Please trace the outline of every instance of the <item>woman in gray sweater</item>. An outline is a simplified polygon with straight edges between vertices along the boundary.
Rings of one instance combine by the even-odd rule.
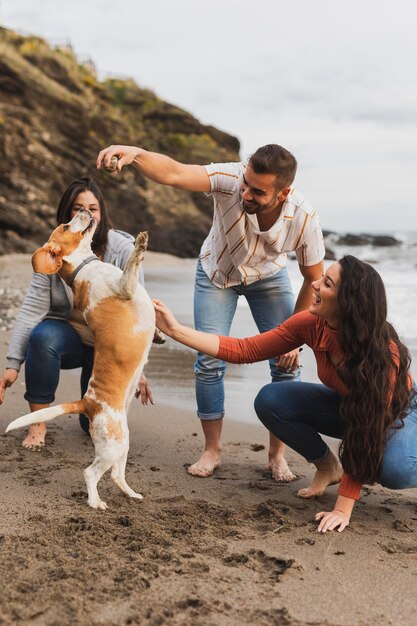
[[[25,360],[26,398],[32,411],[46,407],[54,401],[61,369],[81,368],[81,396],[86,392],[92,369],[94,353],[93,336],[80,311],[74,306],[72,291],[58,275],[46,275],[34,273],[25,298],[16,319],[8,351],[6,369],[0,380],[0,404],[3,400],[5,390],[17,380],[21,366]],[[92,250],[101,260],[123,269],[134,247],[134,237],[122,231],[113,230],[103,197],[93,178],[82,177],[72,182],[63,194],[57,210],[57,224],[67,223],[80,209],[88,209],[98,223],[92,242]],[[31,425],[22,445],[28,449],[37,449],[45,444],[46,423]],[[139,385],[141,400],[145,405],[153,400],[146,378],[142,375]],[[88,434],[89,422],[87,416],[80,415],[80,425]],[[139,280],[143,283],[143,273]]]

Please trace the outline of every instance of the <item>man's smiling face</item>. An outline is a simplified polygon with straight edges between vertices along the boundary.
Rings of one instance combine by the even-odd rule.
[[[241,206],[244,211],[249,214],[255,214],[264,211],[275,209],[280,203],[284,201],[290,190],[289,186],[279,191],[277,187],[277,176],[274,174],[259,174],[255,173],[251,166],[247,165],[240,190]]]

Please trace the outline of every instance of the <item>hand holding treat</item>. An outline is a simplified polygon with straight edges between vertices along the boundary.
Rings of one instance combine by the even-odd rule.
[[[100,151],[98,155],[96,164],[98,169],[104,169],[112,174],[116,175],[124,166],[132,164],[137,156],[144,151],[139,148],[132,146],[112,145]]]
[[[108,165],[104,165],[103,163],[103,167],[107,172],[112,173],[116,172],[118,169],[118,159],[116,155],[115,155],[113,156],[112,156],[109,164]]]

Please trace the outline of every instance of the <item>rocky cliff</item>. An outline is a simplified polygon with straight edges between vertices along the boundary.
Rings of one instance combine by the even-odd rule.
[[[163,152],[183,162],[200,163],[238,159],[239,143],[237,139],[211,126],[205,126],[187,112],[160,99],[151,91],[141,88],[132,80],[111,79],[99,81],[92,66],[80,63],[70,48],[52,48],[41,38],[24,36],[0,27],[0,253],[33,251],[38,244],[44,242],[55,225],[56,206],[63,191],[72,180],[82,175],[92,175],[103,190],[115,226],[135,234],[142,229],[148,229],[150,234],[150,248],[183,256],[196,256],[211,223],[213,201],[202,194],[193,194],[153,184],[128,167],[116,179],[96,170],[95,161],[98,150],[112,143],[139,145],[150,150]]]

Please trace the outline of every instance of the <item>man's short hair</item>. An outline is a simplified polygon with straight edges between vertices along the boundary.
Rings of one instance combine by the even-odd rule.
[[[295,177],[297,169],[297,162],[294,156],[287,150],[281,146],[276,144],[268,144],[257,149],[255,153],[250,158],[248,163],[256,174],[275,174],[277,177],[276,185],[278,189],[282,189],[291,185]]]

